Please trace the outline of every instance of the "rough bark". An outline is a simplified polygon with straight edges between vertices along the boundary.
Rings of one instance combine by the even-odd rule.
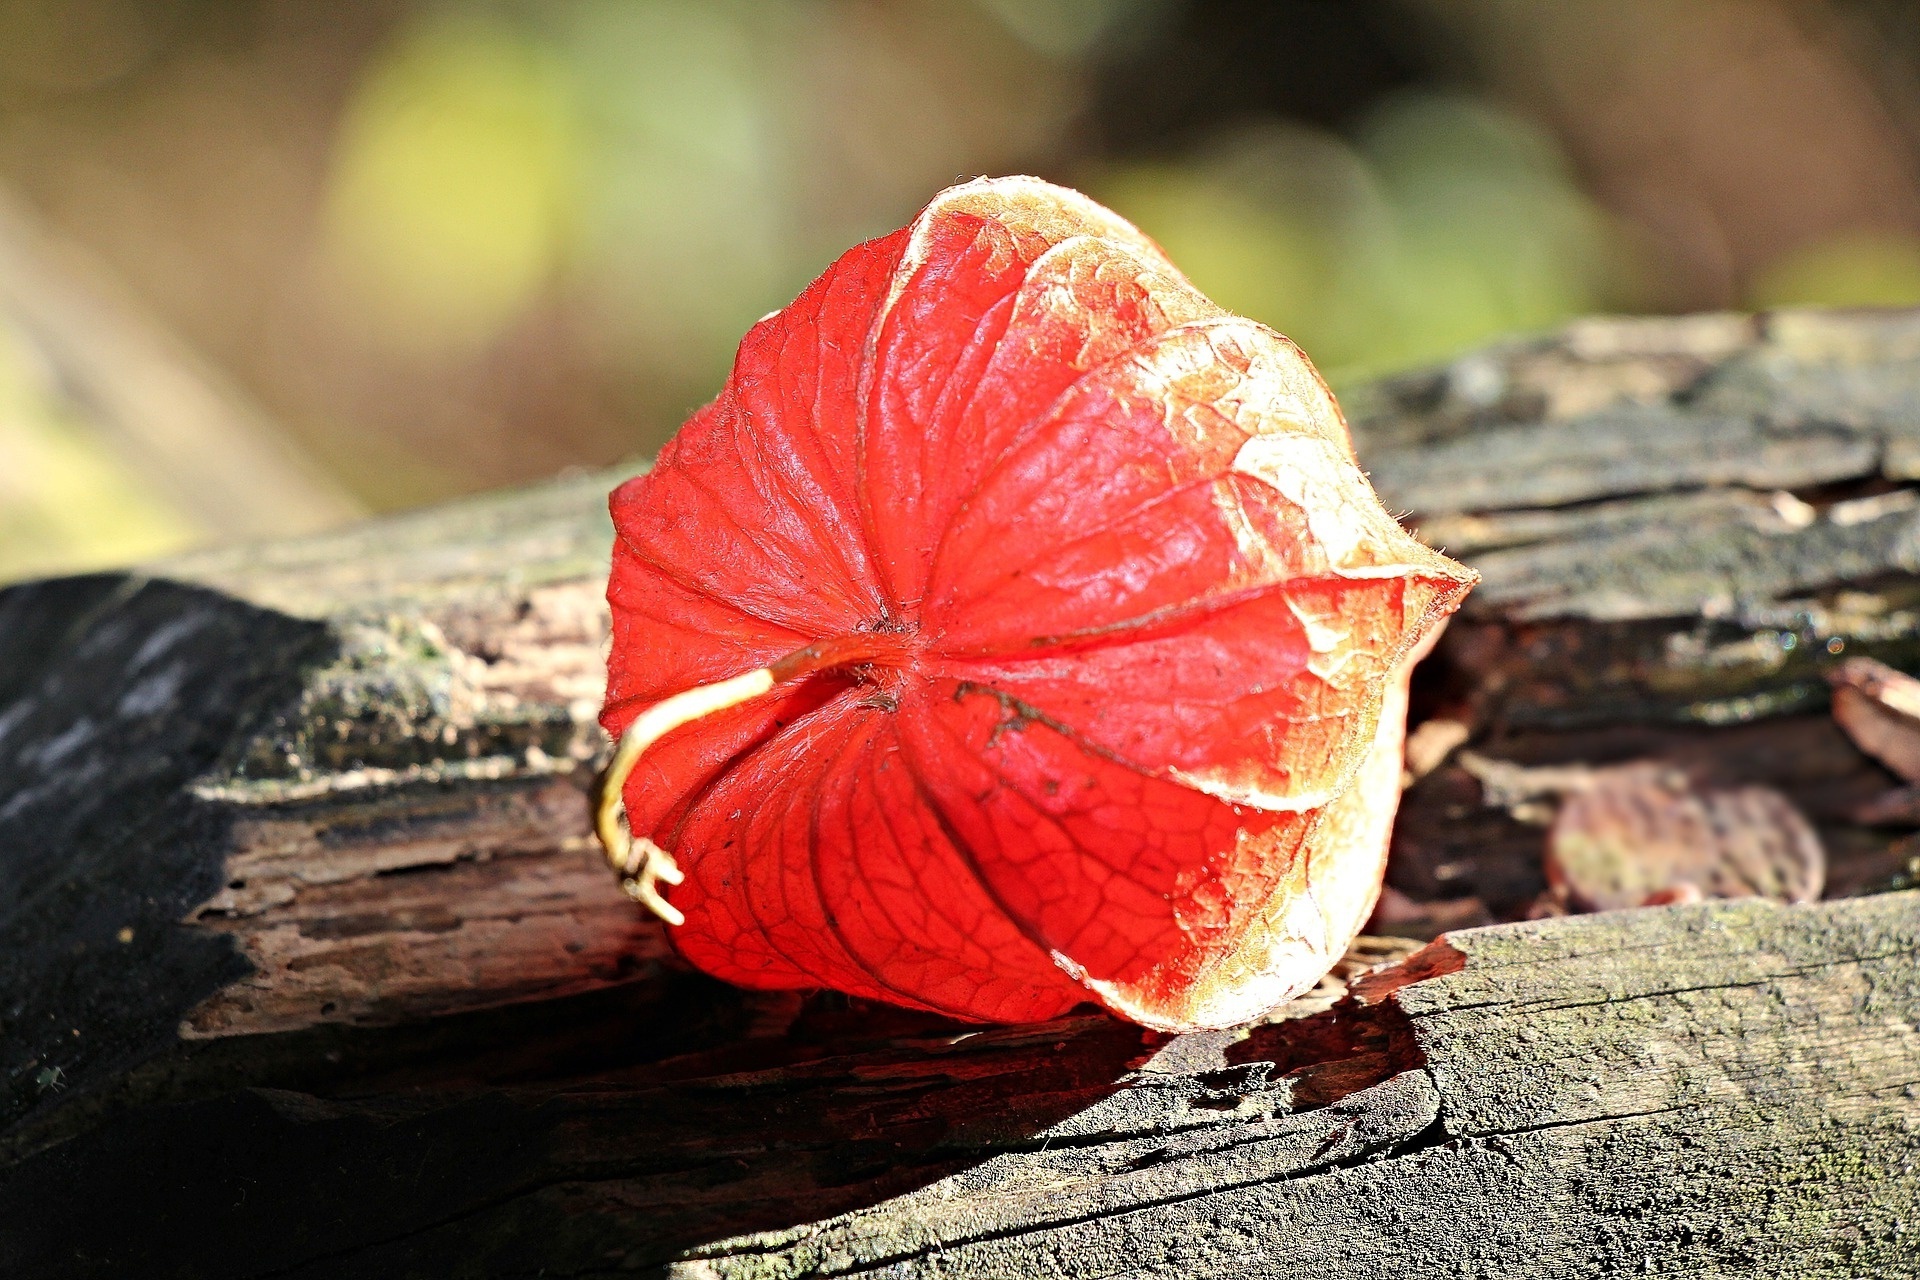
[[[591,476],[300,541],[200,555],[133,573],[25,584],[0,593],[0,1257],[30,1275],[558,1275],[669,1268],[679,1275],[1575,1275],[1614,1268],[1854,1274],[1912,1269],[1920,1230],[1920,898],[1896,891],[1797,908],[1717,903],[1459,930],[1327,1009],[1338,988],[1247,1034],[1161,1039],[1091,1016],[1020,1030],[963,1028],[834,999],[734,992],[686,971],[600,867],[587,839],[585,794],[596,760],[609,476]],[[1831,727],[1821,670],[1860,652],[1912,667],[1920,655],[1920,317],[1798,315],[1589,322],[1353,396],[1359,446],[1388,502],[1487,577],[1420,680],[1415,717],[1458,720],[1468,740],[1409,790],[1389,879],[1418,904],[1404,928],[1522,915],[1541,890],[1542,770],[1648,757],[1784,790],[1820,827],[1833,895],[1895,889],[1910,872],[1906,836],[1858,820],[1893,780]]]

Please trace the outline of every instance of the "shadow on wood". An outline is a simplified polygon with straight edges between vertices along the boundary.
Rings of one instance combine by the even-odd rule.
[[[0,888],[0,1035],[10,1087],[0,1102],[0,1124],[19,1120],[58,1101],[63,1091],[89,1088],[175,1042],[178,1025],[194,1005],[247,971],[247,964],[226,938],[179,928],[179,920],[222,886],[232,815],[195,798],[189,786],[298,697],[306,671],[330,650],[327,629],[194,586],[123,575],[102,575],[18,587],[0,594],[0,854],[6,870]]]

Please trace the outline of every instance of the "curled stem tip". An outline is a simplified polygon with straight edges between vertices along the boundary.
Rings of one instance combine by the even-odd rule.
[[[687,689],[650,706],[624,731],[614,756],[601,778],[595,813],[595,831],[627,894],[672,926],[684,923],[684,916],[661,896],[659,884],[679,885],[686,877],[670,854],[646,836],[635,839],[628,822],[623,798],[625,785],[643,753],[666,734],[686,724],[762,696],[778,685],[824,670],[900,661],[906,651],[899,638],[882,634],[858,633],[819,640],[778,659],[768,666],[732,678]]]
[[[670,854],[649,838],[634,838],[628,823],[623,796],[625,784],[643,753],[663,736],[682,725],[761,696],[776,685],[773,669],[763,668],[730,679],[685,690],[649,707],[624,731],[613,758],[601,778],[595,814],[595,831],[626,893],[672,926],[684,923],[684,916],[661,896],[658,884],[679,885],[686,878]]]

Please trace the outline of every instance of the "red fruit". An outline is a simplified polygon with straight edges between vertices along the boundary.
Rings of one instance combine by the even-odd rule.
[[[942,193],[908,228],[850,250],[794,302],[747,333],[728,383],[639,476],[614,492],[613,643],[604,726],[616,736],[657,707],[626,744],[623,799],[633,832],[679,859],[677,947],[706,972],[755,988],[821,987],[977,1020],[1043,1020],[1090,998],[1141,1024],[1170,1029],[1243,1023],[1310,986],[1339,958],[1376,898],[1399,781],[1407,667],[1476,578],[1411,538],[1383,511],[1355,463],[1340,412],[1308,361],[1283,337],[1207,302],[1139,231],[1083,196],[1029,178],[974,182]],[[638,854],[626,868],[636,897],[654,892]],[[663,706],[662,699],[723,680],[722,691]]]

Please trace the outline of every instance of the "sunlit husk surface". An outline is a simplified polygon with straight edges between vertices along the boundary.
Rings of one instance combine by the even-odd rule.
[[[1246,1022],[1309,986],[1339,957],[1373,905],[1396,801],[1409,662],[1471,585],[1472,574],[1406,535],[1380,506],[1356,465],[1338,409],[1308,362],[1284,337],[1213,307],[1138,231],[1083,197],[1029,178],[974,182],[941,194],[909,228],[849,251],[794,303],[750,331],[722,394],[687,424],[650,471],[615,492],[614,642],[605,726],[617,734],[646,706],[685,688],[739,675],[824,638],[861,637],[848,661],[668,735],[641,762],[624,791],[634,829],[673,851],[688,877],[670,896],[686,917],[675,943],[700,968],[746,986],[820,987],[985,1021],[1045,1019],[1087,999],[1157,1028]]]

